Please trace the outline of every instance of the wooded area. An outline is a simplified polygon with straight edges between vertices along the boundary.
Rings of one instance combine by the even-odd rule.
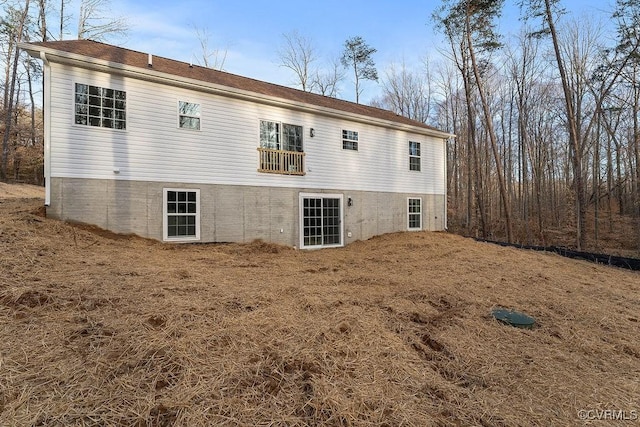
[[[454,231],[478,237],[528,244],[555,244],[549,230],[561,230],[574,236],[572,246],[581,249],[588,240],[590,249],[598,249],[599,232],[612,229],[619,218],[633,218],[635,231],[630,240],[636,251],[640,249],[639,133],[640,85],[640,4],[635,0],[618,0],[606,32],[604,25],[585,17],[574,17],[564,14],[561,0],[524,0],[520,2],[523,24],[519,35],[506,42],[496,29],[504,0],[445,0],[433,16],[435,26],[448,42],[448,48],[441,51],[448,60],[435,66],[427,62],[422,74],[404,68],[391,70],[383,80],[384,96],[376,103],[418,120],[425,120],[458,136],[449,143],[448,162],[449,227]]]
[[[32,42],[65,39],[71,37],[99,40],[126,33],[128,25],[125,19],[113,14],[109,9],[109,0],[80,0],[77,12],[69,7],[70,0],[58,0],[54,2],[46,0],[18,0],[2,2],[0,20],[0,65],[4,70],[4,81],[0,88],[3,94],[1,111],[3,136],[0,157],[0,181],[16,181],[44,185],[43,160],[42,75],[41,63],[18,49],[19,42]],[[69,35],[70,21],[77,17],[74,36]]]
[[[563,14],[562,0],[520,0],[522,27],[518,36],[508,38],[496,30],[505,0],[444,0],[428,22],[433,32],[447,39],[440,58],[428,58],[420,70],[392,63],[380,76],[381,94],[371,103],[458,135],[449,141],[447,182],[450,230],[466,235],[525,244],[556,244],[550,230],[569,232],[576,248],[598,248],[599,234],[612,229],[620,217],[634,221],[633,250],[640,251],[640,32],[640,5],[637,0],[617,0],[606,27],[594,19]],[[0,167],[0,179],[42,184],[43,147],[41,106],[42,85],[40,63],[17,51],[17,42],[72,38],[67,28],[72,15],[65,0],[55,2],[23,0],[3,3],[0,31],[0,57],[5,71],[2,102],[3,136]],[[337,97],[343,76],[335,62],[324,68],[310,66],[317,58],[312,41],[296,32],[285,34],[285,45],[280,51],[281,64],[298,74],[301,88]],[[81,0],[76,37],[102,39],[126,31],[127,23],[120,18],[99,20],[107,0]],[[320,76],[334,76],[327,85]]]

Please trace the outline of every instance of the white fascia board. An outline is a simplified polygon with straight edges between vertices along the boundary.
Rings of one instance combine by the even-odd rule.
[[[194,90],[203,91],[222,96],[251,101],[269,105],[328,116],[334,118],[345,119],[367,124],[374,124],[384,127],[437,138],[447,139],[456,136],[449,133],[405,124],[396,122],[319,106],[312,104],[298,102],[231,87],[156,71],[152,68],[145,69],[94,58],[87,56],[20,42],[19,47],[35,58],[40,58],[40,52],[44,52],[49,61],[72,65],[83,68],[135,78]]]

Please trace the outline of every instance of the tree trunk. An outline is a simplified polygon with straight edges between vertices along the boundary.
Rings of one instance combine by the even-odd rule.
[[[484,200],[482,175],[477,147],[477,141],[476,132],[474,124],[475,120],[475,114],[473,106],[473,99],[471,91],[471,81],[467,67],[467,63],[465,58],[462,69],[463,82],[466,100],[468,133],[467,138],[467,162],[468,170],[467,207],[468,211],[467,218],[467,224],[469,228],[471,224],[470,218],[473,204],[473,197],[475,194],[477,212],[480,220],[480,230],[483,238],[488,238],[487,229],[486,210]],[[472,185],[472,176],[475,176],[475,186]]]
[[[634,69],[633,90],[634,90],[633,97],[633,133],[631,142],[633,146],[632,150],[635,163],[635,174],[631,174],[633,194],[634,212],[636,219],[637,247],[640,248],[640,165],[640,125],[638,116],[640,112],[640,88],[638,87],[637,70]]]
[[[466,19],[466,30],[467,46],[471,60],[472,68],[476,84],[481,101],[492,150],[494,158],[499,188],[506,224],[506,238],[507,242],[512,242],[512,228],[509,201],[499,153],[497,145],[497,139],[491,115],[478,68],[470,32],[469,13],[467,10]]]
[[[569,134],[573,177],[574,182],[576,226],[576,246],[579,251],[584,245],[584,224],[586,207],[585,206],[585,201],[583,175],[583,146],[578,133],[577,121],[572,102],[572,96],[560,49],[558,38],[551,9],[551,4],[550,0],[545,0],[545,11],[546,19],[552,39],[555,55],[561,79],[563,89]]]
[[[10,93],[5,97],[7,104],[5,104],[5,130],[2,143],[2,161],[0,164],[0,180],[7,180],[7,173],[9,149],[9,141],[11,132],[13,117],[15,88],[17,79],[17,71],[20,55],[20,51],[16,45],[22,40],[25,24],[28,14],[29,4],[30,0],[26,0],[23,11],[17,26],[18,30],[15,36],[12,63],[10,64],[11,70],[9,81],[9,86],[4,88]]]
[[[600,150],[601,124],[600,126],[601,119],[599,114],[597,118],[596,133],[594,150],[593,173],[594,199],[595,203],[594,208],[594,240],[596,249],[598,248],[599,242],[598,243],[599,235],[599,219],[600,197]]]
[[[64,38],[64,25],[65,17],[64,13],[65,5],[65,0],[60,0],[60,19],[59,36],[59,40],[63,40]]]

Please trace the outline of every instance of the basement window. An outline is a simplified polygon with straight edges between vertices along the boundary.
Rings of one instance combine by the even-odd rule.
[[[163,240],[168,241],[179,241],[200,240],[200,201],[198,189],[172,189],[168,188],[163,190]]]
[[[413,231],[417,231],[422,230],[422,198],[408,198],[408,230]]]

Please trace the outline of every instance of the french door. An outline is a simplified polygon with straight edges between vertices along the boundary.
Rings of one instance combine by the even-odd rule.
[[[300,193],[300,248],[313,248],[334,247],[343,246],[342,201],[342,195],[320,194],[314,194]]]

